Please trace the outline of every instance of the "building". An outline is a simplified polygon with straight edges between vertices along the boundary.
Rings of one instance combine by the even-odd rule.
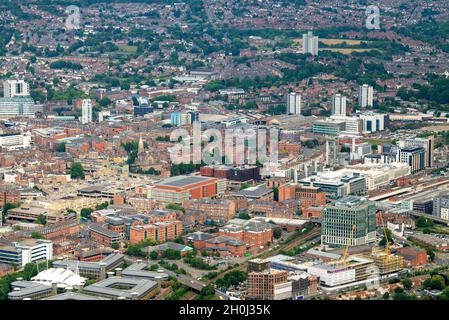
[[[395,253],[397,255],[402,256],[406,264],[413,267],[426,265],[427,263],[427,251],[424,249],[417,247],[410,246],[408,247],[398,248]]]
[[[398,144],[399,148],[414,147],[420,147],[424,148],[425,152],[425,166],[428,168],[434,167],[433,166],[434,161],[435,137],[433,136],[423,138],[413,137],[406,138],[399,140]]]
[[[400,149],[398,155],[398,161],[401,162],[406,163],[410,166],[411,170],[411,174],[413,174],[420,171],[425,169],[425,152],[424,148],[416,146],[414,147],[408,147]]]
[[[343,170],[336,171],[331,171],[321,172],[315,175],[304,178],[299,181],[300,184],[307,187],[319,187],[322,192],[326,193],[327,197],[333,198],[337,198],[349,195],[360,195],[366,193],[367,190],[366,185],[366,180],[364,176],[358,173],[354,173]]]
[[[151,240],[163,242],[170,240],[174,240],[182,235],[183,231],[183,225],[181,221],[174,220],[176,221],[171,221],[159,222],[148,224],[138,225],[134,225],[130,227],[129,236],[129,240],[131,244],[136,244],[143,241],[147,240]]]
[[[235,202],[231,200],[221,199],[198,199],[196,200],[191,200],[184,202],[183,207],[186,209],[197,210],[201,211],[205,213],[208,221],[216,223],[221,224],[227,223],[230,219],[234,218],[236,211],[236,206]]]
[[[82,108],[81,123],[83,124],[87,124],[92,122],[92,101],[89,99],[83,99],[82,102]]]
[[[322,244],[334,246],[345,246],[349,244],[351,246],[357,246],[370,243],[376,241],[376,208],[374,204],[362,198],[353,196],[349,196],[337,201],[330,205],[326,206],[322,213],[322,217],[321,240]]]
[[[248,246],[248,250],[251,252],[257,251],[259,249],[264,248],[273,242],[273,230],[271,225],[267,223],[253,220],[245,221],[240,225],[231,223],[225,226],[219,228],[218,235],[232,238],[240,240],[244,242]]]
[[[93,223],[88,226],[89,236],[90,234],[90,239],[98,243],[111,247],[117,244],[118,245],[122,239],[122,236],[118,233],[108,229],[99,224]]]
[[[139,104],[141,105],[134,106],[134,116],[137,117],[142,117],[153,112],[153,108],[151,105],[147,104]]]
[[[364,84],[360,86],[359,87],[358,94],[359,106],[363,108],[368,107],[373,107],[373,87],[368,85],[369,84]]]
[[[388,124],[388,115],[374,113],[372,112],[367,112],[369,113],[364,113],[359,115],[359,119],[361,120],[362,124],[362,132],[365,133],[370,133],[377,132],[385,130]]]
[[[244,165],[245,166],[232,167],[224,165],[211,165],[209,166],[205,166],[200,168],[200,173],[202,176],[215,177],[221,179],[225,179],[238,182],[256,181],[260,181],[260,167],[256,166]]]
[[[301,114],[301,105],[302,103],[301,98],[301,94],[292,92],[287,95],[287,114]]]
[[[16,97],[0,98],[0,118],[5,117],[15,116],[34,117],[35,113],[35,105],[34,101],[31,97],[27,96],[18,96]]]
[[[83,288],[83,292],[94,295],[112,299],[121,299],[122,297],[126,300],[148,300],[155,296],[159,291],[159,285],[156,281],[145,279],[113,276]]]
[[[5,80],[3,83],[3,93],[4,91],[3,97],[8,98],[19,97],[24,96],[28,96],[30,95],[29,88],[29,84],[23,80]]]
[[[292,296],[292,284],[288,280],[288,272],[278,270],[270,269],[259,272],[252,272],[248,273],[247,288],[248,286],[248,294],[247,298],[250,300],[279,300],[290,299]]]
[[[313,133],[326,135],[333,136],[337,136],[343,131],[345,131],[345,122],[343,121],[333,120],[329,119],[327,120],[317,121],[313,123],[312,127],[312,131]]]
[[[53,255],[53,245],[52,241],[48,240],[34,239],[28,239],[21,242],[13,242],[9,245],[5,246],[0,246],[0,263],[13,264],[19,266],[23,266],[31,262],[35,262],[52,259]]]
[[[88,278],[97,279],[105,279],[108,271],[109,272],[122,265],[124,261],[124,255],[117,253],[111,253],[103,259],[99,261],[89,261],[67,260],[58,260],[53,262],[52,265],[55,268],[62,268],[73,271],[81,276]]]
[[[309,31],[307,34],[303,34],[303,54],[310,54],[317,57],[318,53],[319,40],[318,36],[313,36],[313,32]]]
[[[449,221],[449,196],[446,196],[442,195],[444,196],[439,196],[434,198],[433,201],[433,207],[432,214],[438,217]]]
[[[5,134],[7,133],[3,134],[0,134],[0,148],[4,148],[8,150],[12,150],[26,148],[30,147],[31,143],[31,135],[29,134],[13,133]]]
[[[369,277],[373,277],[373,273],[374,263],[372,260],[361,256],[357,256],[353,255],[348,257],[346,263],[340,260],[333,260],[328,262],[311,265],[307,269],[307,273],[317,276],[319,279],[319,284],[323,290],[328,291],[336,290],[343,287],[345,285],[350,285],[353,283],[357,283],[361,284],[368,283],[364,281],[374,281]]]
[[[331,108],[332,115],[341,116],[346,116],[346,96],[344,96],[341,94],[336,94],[332,97]]]
[[[176,203],[181,204],[185,201],[192,199],[196,199],[214,197],[225,192],[226,186],[226,181],[211,177],[182,175],[169,178],[153,184],[148,193],[148,198],[163,203]]]

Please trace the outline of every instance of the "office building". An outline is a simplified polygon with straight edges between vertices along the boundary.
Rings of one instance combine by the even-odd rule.
[[[337,171],[331,171],[321,172],[316,175],[311,176],[301,179],[299,183],[307,187],[311,186],[315,187],[319,187],[322,192],[325,192],[328,197],[333,198],[339,198],[348,195],[358,195],[366,193],[366,180],[364,176],[358,173],[349,172],[342,170]]]
[[[346,114],[346,96],[345,96],[341,94],[336,94],[332,97],[332,101],[331,106],[332,115],[341,116],[345,116]]]
[[[302,103],[301,99],[301,95],[298,93],[292,93],[294,92],[287,94],[287,114],[301,114],[301,103]]]
[[[326,135],[333,136],[337,136],[343,131],[345,131],[345,121],[327,119],[329,120],[327,120],[317,121],[313,123],[312,129],[313,133],[321,134]]]
[[[440,196],[433,199],[433,212],[432,214],[440,218],[447,220],[449,220],[449,196]]]
[[[373,105],[373,87],[368,85],[369,84],[364,84],[360,86],[359,87],[358,94],[359,106],[363,108],[368,107],[372,107]]]
[[[92,122],[92,101],[89,99],[83,99],[82,102],[82,110],[81,123],[83,124],[87,124]]]
[[[431,136],[423,138],[415,137],[411,137],[405,138],[400,140],[398,144],[399,148],[414,147],[418,146],[424,148],[425,152],[425,165],[428,169],[429,168],[433,167],[434,157],[435,142],[435,138],[434,136]]]
[[[34,101],[31,97],[27,96],[16,96],[14,97],[0,98],[0,118],[5,117],[12,116],[16,116],[33,117],[35,114],[35,105]]]
[[[370,112],[368,113],[364,113],[359,115],[359,118],[362,122],[362,132],[365,133],[370,133],[377,132],[385,130],[388,125],[388,115],[380,114]]]
[[[319,40],[318,36],[314,36],[312,31],[310,31],[306,34],[303,34],[303,54],[310,54],[314,56],[318,56],[318,48]]]
[[[15,97],[28,96],[30,95],[29,91],[29,87],[28,83],[23,80],[7,80],[3,82],[3,86],[4,98],[11,98]]]
[[[165,179],[152,185],[148,193],[148,198],[159,202],[168,203],[176,203],[181,204],[185,201],[192,199],[196,199],[214,197],[220,194],[223,194],[226,189],[226,180],[220,180],[214,177],[192,176],[183,175],[185,176],[178,176]]]
[[[290,299],[292,296],[292,287],[291,282],[288,282],[288,271],[283,271],[270,269],[259,272],[252,272],[248,273],[248,300],[279,300]]]
[[[151,105],[147,104],[139,104],[141,105],[134,106],[134,116],[137,117],[142,117],[153,112],[153,108]]]
[[[416,147],[408,147],[400,149],[398,155],[398,161],[401,162],[406,163],[410,166],[411,170],[411,174],[413,174],[420,171],[425,169],[425,152],[424,148],[415,146]]]
[[[333,246],[347,246],[345,245],[355,246],[367,244],[376,241],[376,208],[374,204],[362,198],[352,196],[348,196],[337,201],[330,205],[326,206],[322,213],[322,221],[321,238],[322,244]]]
[[[0,148],[4,148],[9,150],[13,150],[17,149],[26,148],[30,147],[31,143],[31,134],[27,133],[23,134],[19,133],[11,133],[7,134],[0,134]]]
[[[48,260],[52,259],[53,255],[53,245],[51,240],[45,240],[28,239],[21,242],[13,242],[9,245],[5,246],[0,246],[0,263],[15,264],[13,265],[24,266],[28,263],[32,263],[40,261]]]

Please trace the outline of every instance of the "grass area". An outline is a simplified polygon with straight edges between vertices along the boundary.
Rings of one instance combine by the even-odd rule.
[[[391,141],[386,139],[368,138],[364,138],[363,137],[362,142],[366,142],[371,144],[374,145],[382,145],[388,143],[392,142]]]
[[[120,45],[118,46],[120,50],[120,51],[125,52],[132,53],[136,53],[137,49],[137,46],[124,45]]]
[[[350,39],[335,39],[325,38],[321,39],[321,38],[318,40],[326,45],[339,45],[345,43],[348,45],[359,45],[363,42],[369,43],[371,41],[366,41]],[[302,44],[302,39],[293,39],[294,42]]]
[[[347,55],[352,53],[355,52],[365,52],[370,51],[375,49],[357,48],[321,48],[323,49],[319,49],[319,51],[329,51],[336,52]]]

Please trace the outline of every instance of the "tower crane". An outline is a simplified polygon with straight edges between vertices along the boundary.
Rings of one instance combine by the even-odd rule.
[[[390,246],[389,241],[387,235],[386,227],[384,223],[382,211],[380,214],[380,217],[384,234],[386,244],[385,247],[385,259],[386,263],[388,263],[390,254]]]
[[[350,237],[347,242],[347,244],[343,252],[343,262],[346,267],[347,265],[347,260],[349,247],[354,236],[354,234],[356,229],[356,225],[353,225],[352,228],[351,232]]]

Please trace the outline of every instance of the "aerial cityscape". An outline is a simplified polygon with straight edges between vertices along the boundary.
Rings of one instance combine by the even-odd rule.
[[[0,300],[148,300],[209,301],[338,300],[449,300],[449,0],[142,0],[34,0],[18,1],[0,0],[0,162]]]

